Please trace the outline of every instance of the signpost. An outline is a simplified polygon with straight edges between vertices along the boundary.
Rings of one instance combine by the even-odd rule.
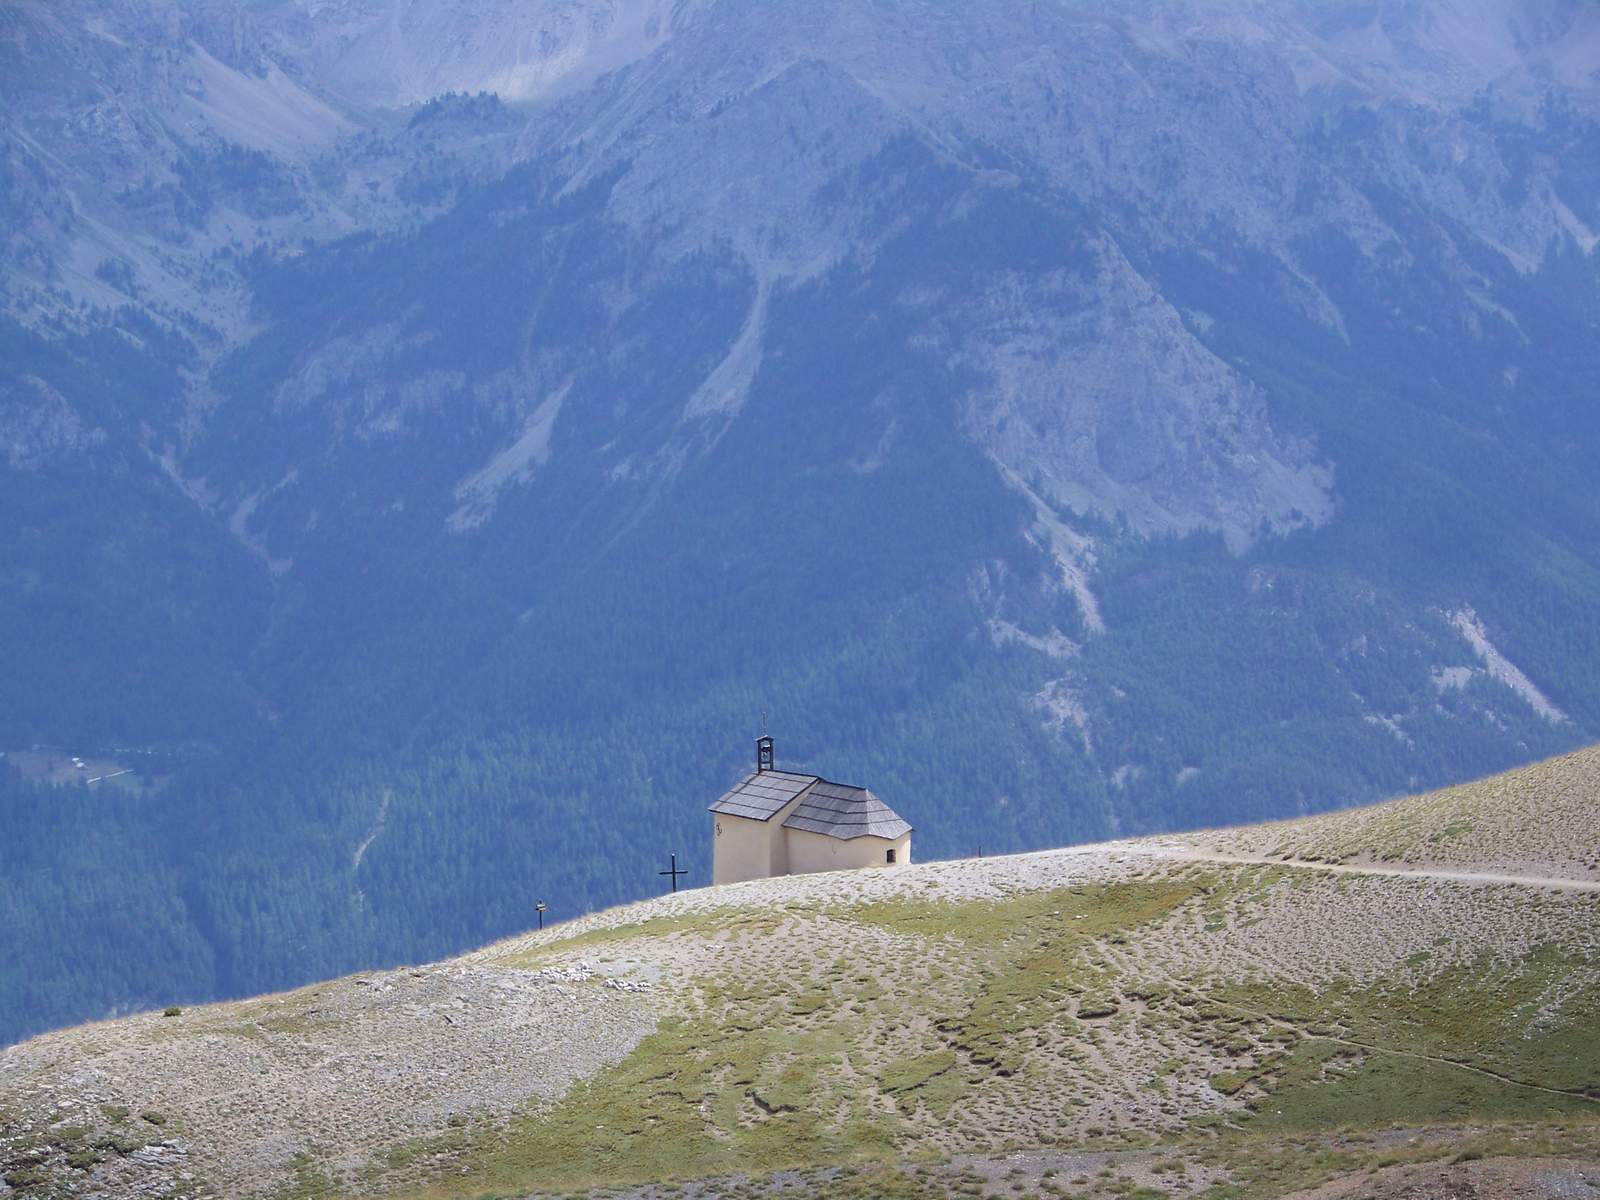
[[[538,929],[542,931],[543,915],[547,909],[547,905],[543,900],[539,900],[535,905],[538,921]]]
[[[659,871],[657,875],[667,876],[671,877],[672,892],[675,893],[677,889],[677,877],[688,874],[687,870],[682,870],[676,867],[676,853],[670,855],[671,864],[668,870]]]

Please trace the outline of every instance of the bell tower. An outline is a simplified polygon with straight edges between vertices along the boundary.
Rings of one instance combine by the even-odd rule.
[[[764,734],[756,741],[757,761],[757,774],[774,770],[774,739],[770,736]]]

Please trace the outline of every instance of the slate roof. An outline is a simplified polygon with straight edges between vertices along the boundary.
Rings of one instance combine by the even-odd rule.
[[[910,832],[912,827],[868,789],[819,780],[803,797],[784,823],[784,828],[796,828],[847,840],[862,836],[873,836],[892,840]]]
[[[799,796],[799,802],[783,823],[784,828],[795,828],[847,840],[862,836],[872,836],[894,840],[913,828],[868,789],[829,782],[816,776],[768,770],[749,775],[710,806],[710,811],[762,821],[769,820]]]
[[[800,793],[819,781],[817,776],[795,774],[775,770],[750,774],[710,806],[710,811],[765,821],[772,817]]]

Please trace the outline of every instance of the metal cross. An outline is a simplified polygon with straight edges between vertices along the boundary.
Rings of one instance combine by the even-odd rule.
[[[677,889],[677,877],[688,874],[688,870],[676,868],[676,853],[670,855],[671,864],[668,870],[658,871],[658,875],[667,876],[671,876],[672,892],[675,893]]]

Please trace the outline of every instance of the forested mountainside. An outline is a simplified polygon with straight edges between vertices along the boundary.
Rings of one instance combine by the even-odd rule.
[[[1576,0],[1341,4],[1166,0],[1025,5],[668,2],[23,0],[0,11],[0,304],[0,747],[20,769],[1,772],[1,1038],[134,1005],[268,989],[354,966],[425,958],[526,926],[535,898],[566,914],[654,891],[668,852],[706,875],[705,805],[742,769],[764,710],[784,764],[871,786],[916,826],[919,859],[1312,811],[1475,775],[1600,737],[1599,411],[1600,13]],[[34,745],[146,769],[125,786],[48,784]]]

